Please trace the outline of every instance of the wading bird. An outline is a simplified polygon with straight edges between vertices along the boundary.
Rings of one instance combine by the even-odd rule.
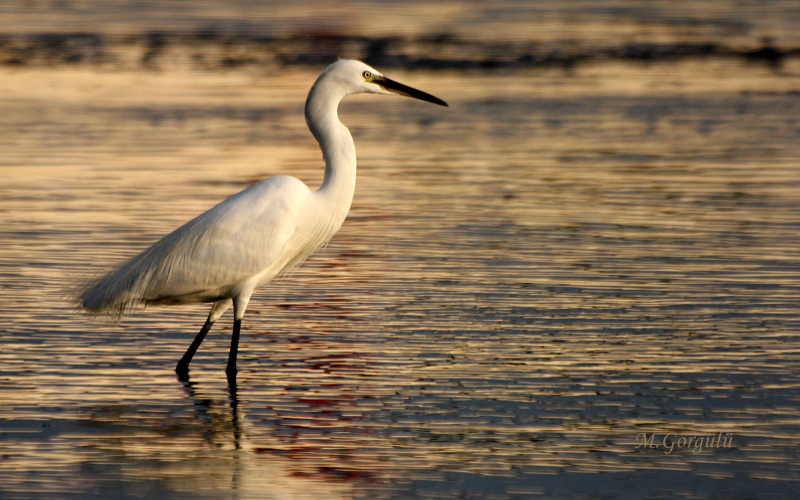
[[[391,80],[360,61],[340,60],[327,67],[312,86],[305,104],[305,117],[308,126],[321,148],[326,167],[322,185],[314,192],[298,179],[288,176],[278,176],[265,179],[236,194],[167,235],[108,275],[87,287],[80,298],[83,307],[91,312],[123,315],[138,304],[168,305],[202,302],[212,302],[211,310],[202,328],[175,369],[182,380],[188,377],[189,364],[213,324],[232,304],[234,312],[233,331],[226,371],[229,382],[235,382],[238,346],[242,319],[253,291],[299,265],[338,231],[350,208],[354,193],[356,177],[356,152],[350,132],[338,119],[338,105],[347,96],[359,93],[398,94],[445,106],[446,102],[431,95]]]

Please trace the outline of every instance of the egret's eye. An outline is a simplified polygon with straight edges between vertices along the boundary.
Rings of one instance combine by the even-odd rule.
[[[363,78],[366,80],[367,80],[371,79],[372,75],[369,71],[364,71],[362,74]]]

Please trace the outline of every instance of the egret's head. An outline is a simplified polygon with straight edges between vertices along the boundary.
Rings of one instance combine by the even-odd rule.
[[[373,68],[358,60],[340,60],[328,66],[323,75],[345,89],[347,94],[364,93],[370,93],[390,95],[395,94],[414,98],[443,106],[449,106],[446,102],[434,96],[387,78]]]

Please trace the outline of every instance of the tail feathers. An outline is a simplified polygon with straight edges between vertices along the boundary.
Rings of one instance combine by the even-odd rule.
[[[198,217],[172,233],[167,235],[108,275],[87,285],[81,293],[77,294],[81,306],[90,312],[97,314],[106,314],[119,318],[124,315],[132,313],[135,307],[145,301],[149,301],[160,292],[164,292],[164,288],[174,281],[175,275],[186,269],[186,265],[202,247],[202,238],[209,233],[201,225],[202,220]]]
[[[89,284],[78,296],[81,306],[88,311],[95,314],[104,314],[112,316],[118,319],[124,315],[130,314],[137,305],[142,301],[149,282],[151,273],[146,269],[142,269],[140,255],[106,276]]]
[[[130,287],[125,287],[120,283],[115,281],[113,274],[95,283],[79,296],[81,306],[88,311],[95,314],[108,315],[118,318],[130,313],[141,300],[141,296],[137,296]]]
[[[113,284],[109,284],[107,279],[98,283],[93,287],[84,293],[80,298],[81,306],[89,312],[97,314],[107,314],[120,317],[130,311],[140,300],[125,291],[118,291],[113,289]]]

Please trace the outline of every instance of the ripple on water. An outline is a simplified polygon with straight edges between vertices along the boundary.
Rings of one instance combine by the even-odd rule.
[[[222,497],[236,490],[244,497],[347,498],[355,496],[447,496],[463,491],[506,498],[535,493],[635,492],[654,481],[665,484],[664,495],[720,491],[747,496],[762,492],[784,495],[798,474],[798,255],[797,140],[790,127],[799,102],[794,95],[700,94],[608,97],[577,76],[558,91],[534,73],[521,75],[545,88],[538,98],[512,74],[481,75],[467,90],[459,74],[441,74],[436,81],[452,94],[453,106],[446,115],[392,100],[378,116],[371,102],[343,105],[344,122],[352,123],[361,158],[359,186],[350,219],[327,249],[298,271],[260,293],[250,305],[244,329],[238,392],[230,394],[222,373],[231,325],[220,321],[197,356],[189,384],[179,384],[171,370],[207,313],[204,307],[144,310],[117,328],[79,316],[64,298],[82,278],[113,263],[258,177],[289,171],[312,184],[319,181],[318,157],[297,110],[304,96],[283,75],[270,80],[283,100],[272,102],[263,94],[228,97],[216,90],[230,78],[252,86],[246,75],[175,72],[141,75],[132,83],[113,73],[92,73],[102,108],[87,89],[66,78],[58,84],[78,97],[66,103],[30,88],[24,104],[5,94],[8,184],[0,201],[0,282],[0,395],[0,469],[3,497],[98,496],[109,490],[130,497]],[[663,444],[665,436],[732,435],[731,447],[702,450],[635,447],[643,432]],[[279,121],[276,138],[252,133],[246,141],[236,131],[259,128],[262,114]],[[52,71],[43,69],[7,75],[21,89]],[[22,130],[13,128],[32,101],[40,111]],[[509,92],[490,101],[479,96],[499,87]]]

